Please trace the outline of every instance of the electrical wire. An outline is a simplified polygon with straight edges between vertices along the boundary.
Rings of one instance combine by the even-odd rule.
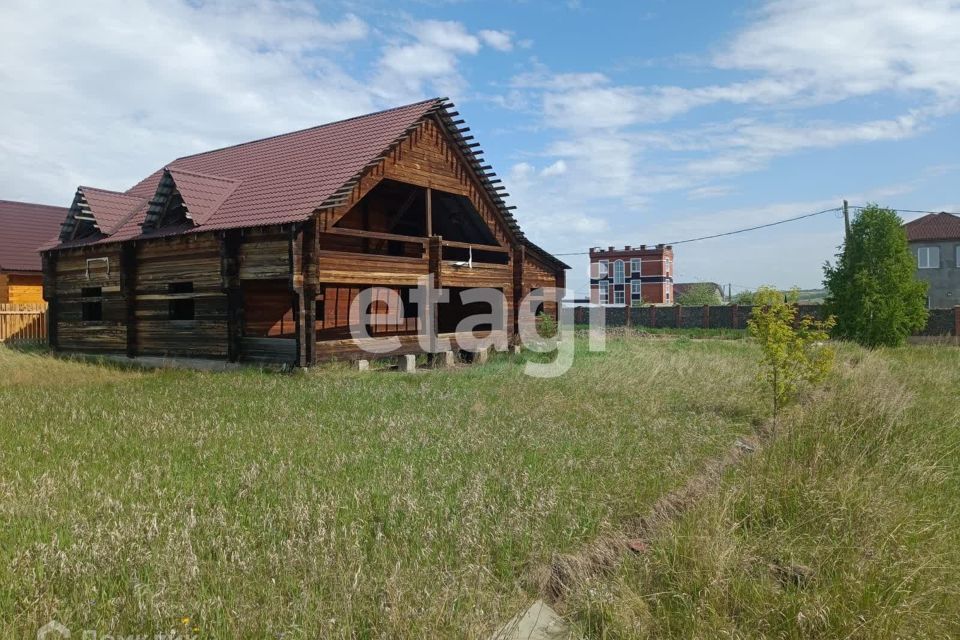
[[[939,211],[918,210],[908,209],[899,209],[895,208],[891,210],[902,213],[934,214],[944,213],[956,216],[960,216],[960,213],[955,212]],[[849,208],[861,210],[867,208],[866,206],[856,205],[849,205]]]
[[[843,209],[839,207],[836,207],[764,224],[721,233],[663,243],[662,244],[670,246],[734,235],[771,227],[833,212],[838,212]],[[577,252],[556,253],[552,255],[558,256],[589,255],[590,251],[581,251]]]

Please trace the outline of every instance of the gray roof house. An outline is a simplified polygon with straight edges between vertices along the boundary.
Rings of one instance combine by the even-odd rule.
[[[904,225],[910,249],[917,261],[917,277],[929,283],[928,298],[928,308],[933,309],[950,308],[960,304],[960,216],[943,212],[923,216]]]

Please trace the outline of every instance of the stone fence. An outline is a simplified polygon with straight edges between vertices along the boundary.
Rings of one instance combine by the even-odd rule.
[[[745,329],[753,308],[749,305],[695,306],[676,306],[617,307],[605,307],[607,327],[688,328]],[[926,328],[915,335],[932,337],[947,336],[960,336],[960,305],[951,309],[930,309]],[[823,306],[818,304],[798,304],[799,315],[822,319],[824,315]],[[589,307],[577,306],[574,310],[574,322],[579,325],[589,324]]]

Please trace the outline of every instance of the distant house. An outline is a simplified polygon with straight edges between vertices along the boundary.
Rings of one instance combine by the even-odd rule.
[[[960,304],[960,216],[942,212],[923,216],[904,225],[910,249],[917,261],[917,277],[929,283],[928,298],[928,309],[950,308]]]
[[[566,265],[524,237],[500,186],[446,99],[432,99],[381,112],[176,159],[122,193],[82,186],[76,191],[59,238],[44,251],[50,342],[55,349],[146,356],[167,356],[264,361],[309,366],[320,360],[366,358],[370,343],[353,335],[357,325],[376,337],[396,337],[393,355],[418,353],[437,334],[456,345],[474,332],[459,329],[461,320],[487,311],[460,294],[471,288],[499,289],[507,307],[484,330],[493,338],[516,333],[521,299],[533,289],[564,286]],[[384,304],[376,321],[361,325],[353,313],[360,292],[375,287],[404,304]],[[419,310],[412,294],[428,275],[449,292],[449,300]],[[555,315],[557,303],[546,301],[542,310]]]
[[[654,246],[626,247],[619,249],[614,247],[589,249],[591,288],[590,300],[595,304],[619,306],[628,306],[644,304],[672,304],[675,299],[673,280],[674,267],[672,246],[660,244]]]
[[[710,287],[717,293],[717,303],[719,304],[723,299],[724,295],[724,291],[721,285],[713,282],[694,282],[690,283],[674,283],[673,287],[675,298],[679,301],[683,295],[692,289],[693,287],[705,285]]]
[[[58,236],[60,226],[67,214],[67,208],[28,203],[0,200],[0,303],[42,303],[42,269],[39,248]]]

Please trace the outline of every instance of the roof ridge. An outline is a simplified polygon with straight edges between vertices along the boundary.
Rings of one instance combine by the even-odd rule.
[[[116,191],[95,187],[84,185],[80,185],[76,188],[79,190],[86,190],[95,191],[112,195],[117,196],[121,196],[132,199],[143,199],[138,196],[133,196],[124,191]]]
[[[14,200],[0,199],[0,204],[4,204],[23,205],[33,207],[42,207],[60,209],[69,209],[69,207],[65,207],[62,205],[57,205]]]
[[[191,176],[210,179],[239,184],[243,180],[212,174],[203,173],[174,167],[168,165],[164,170],[173,173],[178,173]]]
[[[178,161],[193,158],[265,141],[289,136],[365,118],[384,114],[433,102],[440,106],[445,102],[447,98],[435,97],[399,106],[385,109],[325,123],[288,132],[277,134],[205,151],[179,157],[167,165],[168,167]]]

